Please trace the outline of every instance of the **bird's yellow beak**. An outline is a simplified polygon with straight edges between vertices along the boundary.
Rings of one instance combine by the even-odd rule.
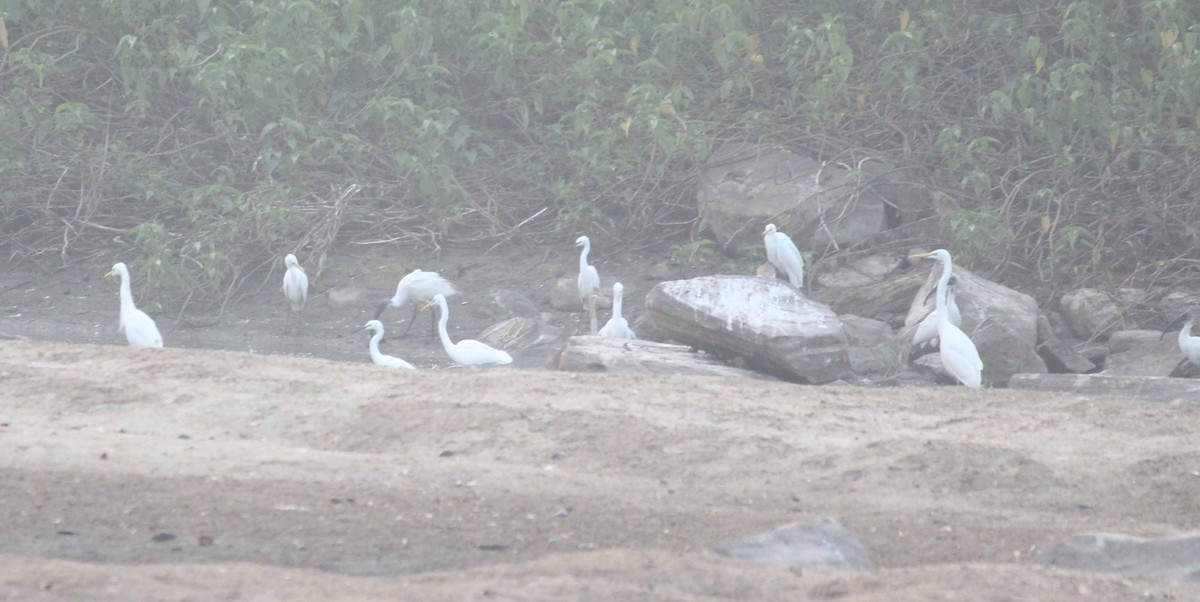
[[[110,271],[104,275],[104,278],[114,277],[115,276],[115,272],[114,271]]]
[[[297,266],[302,272],[306,272],[306,271],[302,266],[298,265]]]
[[[765,227],[761,235],[764,236],[768,233],[768,231]]]
[[[927,253],[924,253],[908,256],[908,260],[914,260],[928,258],[933,255],[932,251]]]
[[[435,305],[434,301],[429,301],[420,307],[419,311],[424,311]]]

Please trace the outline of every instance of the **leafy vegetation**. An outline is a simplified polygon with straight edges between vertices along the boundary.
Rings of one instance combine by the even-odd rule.
[[[403,4],[357,0],[0,0],[0,240],[18,260],[114,253],[115,236],[159,295],[211,303],[228,299],[251,275],[288,250],[319,257],[335,242],[388,240],[428,246],[521,240],[565,240],[583,227],[626,242],[687,231],[694,217],[695,168],[717,144],[734,139],[779,144],[828,156],[858,152],[928,169],[928,184],[950,192],[964,209],[948,217],[947,244],[993,266],[1028,265],[1035,279],[1080,281],[1117,271],[1138,276],[1197,275],[1197,262],[1174,262],[1195,244],[1199,220],[1200,5],[1180,0],[1094,0],[1025,4],[818,0],[799,5],[781,0],[563,0],[412,0]]]

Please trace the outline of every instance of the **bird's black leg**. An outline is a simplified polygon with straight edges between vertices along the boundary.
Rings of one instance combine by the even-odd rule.
[[[398,336],[402,338],[407,336],[411,330],[412,326],[416,319],[419,309],[414,303],[413,312],[410,319],[403,332]]]

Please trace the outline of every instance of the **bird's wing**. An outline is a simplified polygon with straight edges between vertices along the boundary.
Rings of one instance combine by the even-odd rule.
[[[125,329],[125,334],[128,342],[135,347],[163,347],[162,337],[153,319],[141,310],[135,310],[128,318]]]

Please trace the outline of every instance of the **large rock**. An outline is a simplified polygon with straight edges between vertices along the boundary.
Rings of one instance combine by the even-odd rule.
[[[696,353],[687,346],[666,344],[640,340],[619,339],[586,335],[570,337],[552,360],[552,367],[559,370],[578,372],[677,374],[761,379],[765,377],[759,373],[726,365],[710,355]]]
[[[1085,533],[1074,535],[1038,554],[1037,561],[1050,566],[1078,570],[1117,573],[1155,579],[1189,582],[1200,582],[1200,533],[1191,532],[1156,538],[1145,538],[1116,533]]]
[[[845,166],[833,164],[822,166],[819,162],[778,147],[733,142],[718,149],[701,170],[698,194],[699,212],[720,244],[730,251],[761,241],[762,228],[769,222],[775,223],[781,231],[789,235],[801,250],[815,251],[856,244],[886,229],[888,220],[886,200],[870,187],[863,187]]]
[[[850,314],[876,319],[889,319],[907,312],[912,302],[912,290],[920,285],[925,279],[925,275],[916,271],[897,274],[895,269],[901,264],[901,258],[885,254],[866,257],[834,269],[823,271],[816,276],[816,285],[811,293],[812,298],[831,306],[839,315]]]
[[[983,380],[996,385],[1004,385],[1013,374],[1047,372],[1046,364],[1036,351],[1038,336],[1038,306],[1033,297],[978,276],[956,265],[954,273],[958,280],[957,303],[962,315],[962,329],[976,345],[983,363]],[[933,295],[929,294],[937,283],[930,271],[926,283],[918,289],[905,322],[905,332],[911,337],[912,329],[932,309]]]
[[[902,341],[895,336],[890,326],[884,322],[848,314],[840,317],[850,345],[848,352],[851,369],[854,374],[861,377],[882,376],[892,376],[898,374],[904,367],[905,350]]]
[[[1120,289],[1114,292],[1110,292],[1092,288],[1083,288],[1064,294],[1060,301],[1060,307],[1064,317],[1077,337],[1086,340],[1104,340],[1113,332],[1126,327],[1124,316],[1130,306],[1143,302],[1147,297],[1147,291],[1140,289]]]
[[[741,276],[710,276],[684,280],[663,282],[654,287],[646,297],[646,310],[657,326],[672,339],[719,355],[745,358],[749,366],[787,379],[816,384],[837,380],[849,374],[848,342],[840,319],[826,306],[807,299],[781,280]]]
[[[1169,350],[1177,345],[1177,333],[1167,333],[1165,337],[1163,331],[1140,329],[1114,331],[1107,341],[1111,355],[1145,347],[1149,347],[1161,350]]]
[[[1036,351],[1045,363],[1049,372],[1062,373],[1091,373],[1097,369],[1097,365],[1082,354],[1072,345],[1060,338],[1053,328],[1047,314],[1039,313],[1037,321],[1037,344]]]
[[[795,523],[781,527],[769,532],[731,540],[713,546],[712,550],[718,555],[792,567],[824,569],[846,571],[868,571],[873,569],[873,564],[861,541],[838,521],[832,518],[822,518],[811,524]]]

